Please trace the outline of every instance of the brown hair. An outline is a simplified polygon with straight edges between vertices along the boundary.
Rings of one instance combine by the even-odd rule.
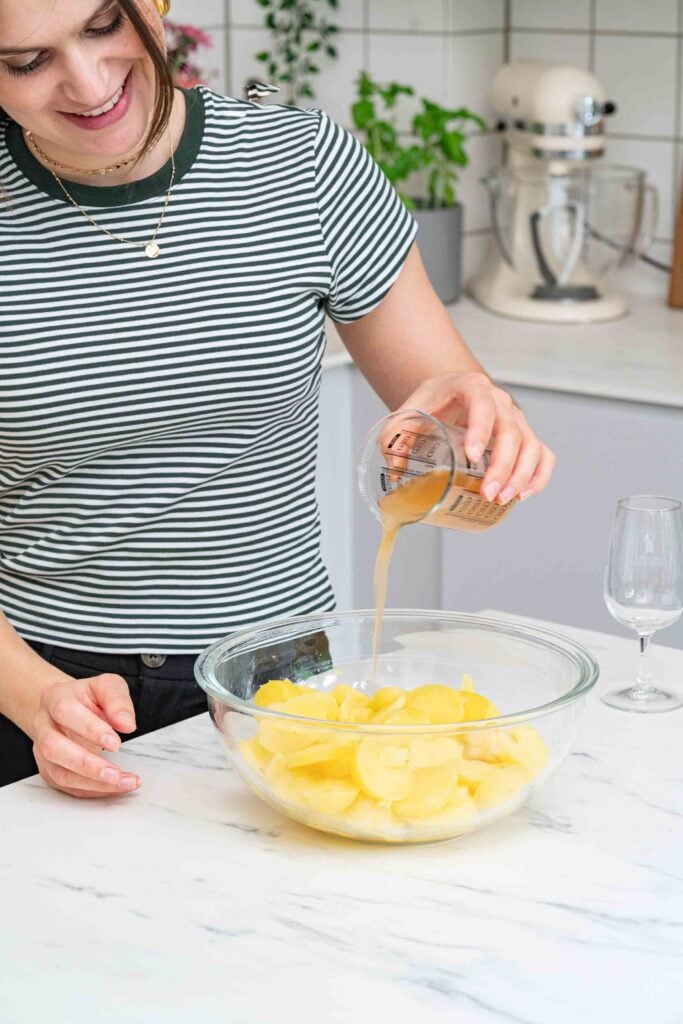
[[[154,66],[156,85],[156,96],[151,125],[138,159],[158,141],[169,123],[174,100],[174,85],[167,56],[164,49],[149,23],[141,12],[139,6],[139,0],[118,0],[120,7],[131,23],[148,53]],[[6,116],[4,111],[0,107],[0,118]]]
[[[169,122],[174,100],[174,85],[167,56],[164,50],[149,24],[141,14],[136,0],[118,0],[120,6],[130,21],[154,64],[156,84],[156,97],[151,126],[141,153],[152,147],[164,132]]]

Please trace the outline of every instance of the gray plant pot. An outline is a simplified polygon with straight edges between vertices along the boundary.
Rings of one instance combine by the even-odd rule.
[[[462,205],[435,209],[425,208],[423,200],[414,199],[417,209],[412,212],[418,224],[418,235],[417,240],[426,271],[431,283],[442,302],[448,304],[457,302],[461,294],[461,239]]]

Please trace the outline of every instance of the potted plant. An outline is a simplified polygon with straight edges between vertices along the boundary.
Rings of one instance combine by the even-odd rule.
[[[213,43],[212,38],[200,29],[188,24],[179,24],[166,18],[164,25],[167,41],[169,66],[175,84],[185,88],[191,88],[198,84],[208,84],[208,80],[213,75],[207,75],[195,62],[195,53],[199,47],[211,47]]]
[[[379,84],[362,71],[357,81],[358,98],[351,108],[353,123],[367,149],[397,190],[406,207],[412,211],[419,225],[421,255],[433,286],[444,303],[456,302],[460,296],[462,206],[457,200],[456,187],[458,170],[467,166],[469,160],[466,150],[469,128],[474,125],[480,130],[487,128],[485,121],[467,108],[449,109],[427,99],[421,99],[421,110],[412,118],[410,136],[403,141],[397,129],[394,114],[399,97],[416,95],[412,87],[395,83]],[[421,195],[406,195],[398,186],[409,179],[419,180]]]
[[[311,79],[321,71],[320,60],[335,59],[339,56],[333,39],[340,29],[328,20],[326,8],[334,12],[339,8],[339,0],[256,0],[265,11],[265,27],[272,35],[272,49],[258,52],[254,58],[265,65],[270,82],[283,84],[286,104],[296,105],[315,96]]]

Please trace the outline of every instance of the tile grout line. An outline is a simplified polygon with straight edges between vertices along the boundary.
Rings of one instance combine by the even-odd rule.
[[[598,29],[564,28],[556,26],[546,27],[533,27],[525,26],[512,29],[515,33],[533,35],[538,34],[553,35],[587,36],[592,34],[597,37],[606,36],[637,39],[646,38],[670,39],[680,37],[683,33],[680,29],[670,31],[626,30]]]
[[[510,61],[511,47],[512,13],[512,0],[504,0],[503,42],[503,63],[507,63]]]
[[[370,0],[363,0],[362,10],[363,14],[362,41],[362,51],[364,68],[369,74],[370,68],[370,56],[369,33],[369,6]]]
[[[225,68],[224,87],[228,95],[234,96],[234,90],[231,47],[232,33],[231,10],[231,0],[223,0],[224,17],[223,47]]]
[[[590,6],[589,23],[590,27],[589,44],[589,59],[588,64],[589,70],[593,73],[595,72],[596,40],[597,0],[590,0]]]

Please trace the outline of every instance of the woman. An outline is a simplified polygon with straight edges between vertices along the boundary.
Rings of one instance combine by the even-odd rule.
[[[257,105],[219,96],[208,89],[174,90],[166,67],[162,23],[167,0],[31,0],[1,0],[0,22],[0,182],[6,195],[0,216],[2,274],[0,351],[0,784],[38,772],[49,785],[79,797],[96,797],[133,791],[141,781],[101,756],[129,737],[206,710],[204,696],[192,682],[193,657],[214,639],[252,622],[333,608],[333,595],[320,557],[314,479],[318,392],[326,312],[335,320],[352,357],[389,407],[416,406],[467,426],[467,453],[475,460],[492,436],[495,450],[484,484],[486,498],[503,502],[544,489],[555,457],[540,443],[509,396],[491,382],[452,326],[424,275],[410,216],[360,144],[321,112]]]

